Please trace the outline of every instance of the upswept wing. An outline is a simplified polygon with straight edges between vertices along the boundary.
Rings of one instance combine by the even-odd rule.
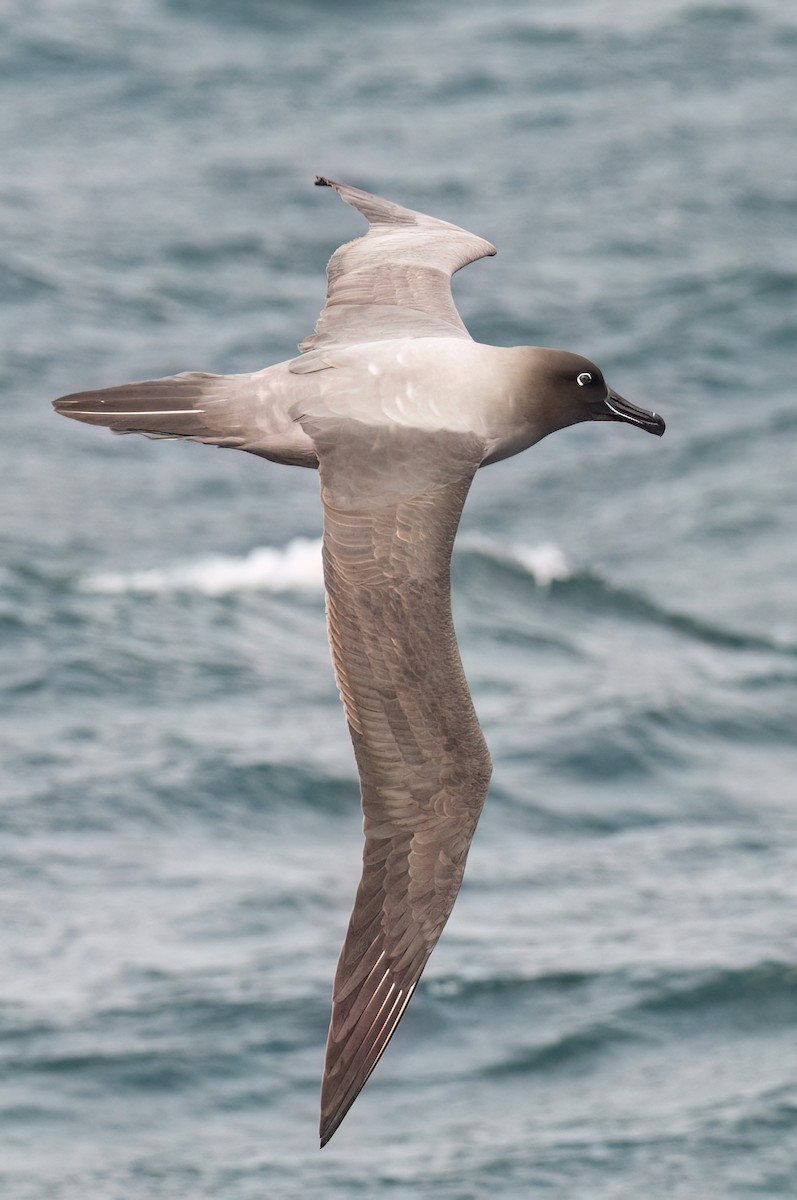
[[[341,420],[311,429],[319,459],[325,515],[324,558],[330,644],[360,774],[365,838],[362,875],[335,980],[321,1104],[321,1145],[331,1138],[375,1066],[395,1030],[453,906],[463,874],[466,857],[487,790],[491,764],[461,666],[450,610],[450,555],[462,507],[484,449],[473,436],[369,427]]]
[[[491,243],[454,225],[402,207],[358,189],[319,177],[315,183],[334,188],[344,201],[356,208],[370,222],[368,234],[339,248],[329,261],[327,298],[313,334],[298,346],[302,352],[397,338],[414,337],[470,337],[455,306],[451,290],[451,275],[462,267],[482,257],[497,253]]]

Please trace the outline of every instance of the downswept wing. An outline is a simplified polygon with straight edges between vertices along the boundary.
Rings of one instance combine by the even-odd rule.
[[[365,838],[362,876],[336,975],[321,1102],[321,1144],[328,1142],[373,1070],[397,1026],[456,899],[473,833],[485,798],[491,769],[490,757],[475,714],[457,648],[450,607],[450,556],[461,510],[484,449],[474,436],[367,427],[352,421],[311,429],[319,459],[325,516],[324,559],[330,645],[360,774]]]
[[[300,351],[323,350],[338,346],[409,337],[470,337],[455,306],[451,290],[451,275],[462,267],[482,257],[497,253],[491,243],[454,225],[402,207],[358,189],[319,177],[315,183],[334,188],[345,202],[356,208],[370,222],[368,234],[339,248],[329,261],[327,298],[313,334],[299,345]]]

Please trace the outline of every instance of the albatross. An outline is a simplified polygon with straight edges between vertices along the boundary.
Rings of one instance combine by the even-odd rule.
[[[338,248],[328,264],[326,301],[313,334],[299,345],[299,356],[253,373],[228,375],[193,372],[64,396],[53,403],[59,414],[115,431],[240,449],[272,461],[318,469],[324,518],[323,557],[329,643],[359,772],[365,836],[362,873],[335,977],[321,1098],[320,1145],[328,1143],[377,1064],[401,1019],[454,905],[491,774],[491,761],[463,672],[450,611],[450,558],[460,515],[476,470],[529,448],[556,430],[584,421],[625,422],[659,436],[665,429],[663,418],[628,401],[608,386],[600,369],[588,359],[565,350],[534,347],[501,348],[474,342],[457,311],[450,287],[454,271],[495,252],[495,246],[455,225],[405,208],[354,187],[318,177],[316,184],[333,189],[368,221],[368,233]]]

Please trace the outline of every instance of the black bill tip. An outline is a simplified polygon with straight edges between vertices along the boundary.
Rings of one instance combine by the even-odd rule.
[[[601,410],[595,417],[599,420],[613,420],[635,425],[660,438],[664,434],[666,427],[664,419],[658,414],[652,411],[644,409],[628,401],[610,388],[607,395],[601,402]]]

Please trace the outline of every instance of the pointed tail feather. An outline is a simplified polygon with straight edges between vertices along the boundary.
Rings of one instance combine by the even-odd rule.
[[[246,438],[236,433],[236,422],[232,420],[229,402],[234,391],[230,377],[197,372],[191,372],[154,380],[68,395],[53,401],[54,407],[59,414],[90,424],[105,426],[118,433],[137,433],[156,438],[182,438],[228,447],[242,447]]]

